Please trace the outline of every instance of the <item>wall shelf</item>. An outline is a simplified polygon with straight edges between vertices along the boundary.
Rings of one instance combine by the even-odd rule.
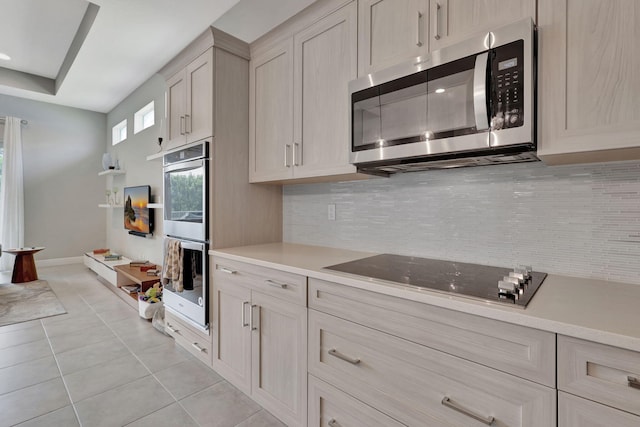
[[[148,161],[160,159],[163,157],[166,152],[163,151],[150,155],[147,156],[146,159]]]
[[[109,170],[105,170],[98,173],[98,176],[121,175],[122,175],[126,173],[126,171],[119,169],[107,169]]]

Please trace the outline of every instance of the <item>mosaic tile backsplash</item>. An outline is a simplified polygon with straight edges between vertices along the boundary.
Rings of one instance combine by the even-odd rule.
[[[533,265],[534,270],[571,276],[594,278],[640,284],[640,162],[627,162],[549,167],[538,162],[530,163],[410,173],[354,182],[284,186],[284,241],[382,253],[391,253],[509,267],[519,264]],[[328,221],[327,216],[328,204],[336,204],[336,221]]]

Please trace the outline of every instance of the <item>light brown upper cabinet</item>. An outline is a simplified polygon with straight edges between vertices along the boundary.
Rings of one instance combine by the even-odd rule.
[[[167,80],[167,115],[168,119],[167,128],[168,141],[165,149],[200,140],[213,135],[213,47],[209,49]]]
[[[250,182],[272,181],[290,178],[292,174],[291,162],[290,158],[293,144],[293,37],[284,40],[260,55],[254,56],[251,61],[250,74]]]
[[[539,111],[538,154],[546,164],[555,164],[640,159],[640,112],[637,99],[640,92],[640,51],[637,46],[640,23],[640,3],[635,0],[539,0],[539,38],[538,87]]]
[[[505,25],[526,17],[531,17],[535,22],[536,18],[536,0],[430,0],[430,27],[429,48],[431,52],[451,44],[462,41],[471,35],[484,31],[488,31],[500,26]]]
[[[358,72],[359,76],[400,63],[411,58],[423,55],[428,52],[429,23],[429,0],[359,0],[358,5]]]
[[[291,180],[308,181],[328,177],[340,178],[355,175],[356,169],[349,162],[349,115],[348,82],[357,77],[357,5],[354,1],[300,28],[292,36],[270,44],[265,48],[252,48],[250,87],[250,182],[282,182]]]

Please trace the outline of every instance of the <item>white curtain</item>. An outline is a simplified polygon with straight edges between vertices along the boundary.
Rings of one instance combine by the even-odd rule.
[[[0,241],[3,248],[18,248],[24,246],[24,209],[23,176],[22,144],[21,133],[21,119],[12,117],[6,117],[4,128],[4,157],[2,169],[2,178],[0,188]],[[11,270],[13,262],[13,257],[7,255],[0,257],[0,270]]]

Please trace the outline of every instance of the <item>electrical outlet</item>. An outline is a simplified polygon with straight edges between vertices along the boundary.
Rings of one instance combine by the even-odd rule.
[[[328,204],[328,220],[331,221],[335,221],[336,219],[336,205],[334,204]]]

